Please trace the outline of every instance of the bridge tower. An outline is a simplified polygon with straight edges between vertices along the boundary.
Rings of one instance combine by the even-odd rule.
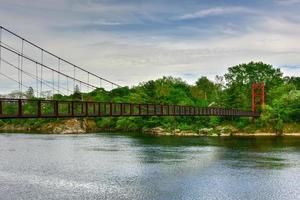
[[[261,107],[261,109],[264,109],[265,105],[265,86],[264,82],[260,82],[262,83],[252,83],[252,112],[257,112],[259,107]]]

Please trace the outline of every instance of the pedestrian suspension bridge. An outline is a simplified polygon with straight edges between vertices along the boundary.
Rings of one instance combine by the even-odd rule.
[[[258,117],[261,113],[257,111],[257,107],[264,104],[264,83],[254,83],[252,86],[252,110],[247,111],[245,110],[211,107],[199,107],[184,105],[141,104],[131,103],[126,102],[122,103],[106,102],[82,101],[69,101],[51,100],[51,96],[55,94],[70,95],[77,89],[83,92],[89,92],[98,88],[112,89],[121,87],[119,84],[115,83],[70,62],[44,49],[38,45],[1,26],[0,27],[0,88],[1,92],[7,88],[7,92],[11,91],[14,87],[17,87],[13,97],[0,96],[0,119],[19,118],[61,118],[84,117],[100,117],[153,116],[221,116],[244,117]],[[32,91],[34,99],[24,96],[24,91]]]

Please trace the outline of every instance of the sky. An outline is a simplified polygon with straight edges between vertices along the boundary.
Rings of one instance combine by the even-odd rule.
[[[168,76],[180,77],[190,83],[194,83],[200,76],[208,76],[212,81],[216,75],[224,75],[228,67],[252,61],[261,61],[281,68],[285,75],[300,75],[300,14],[300,0],[194,0],[99,0],[0,0],[0,25],[5,27],[40,45],[44,48],[88,70],[124,86],[131,86],[152,79]]]

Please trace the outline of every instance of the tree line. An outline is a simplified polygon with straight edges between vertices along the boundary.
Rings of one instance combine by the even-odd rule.
[[[146,128],[150,128],[159,126],[168,129],[193,130],[198,130],[205,127],[214,127],[226,124],[231,124],[241,130],[249,129],[253,131],[267,127],[278,133],[283,133],[285,123],[296,123],[300,121],[300,77],[284,77],[280,69],[268,64],[260,62],[249,62],[251,63],[242,64],[227,68],[227,72],[222,76],[217,76],[213,82],[204,76],[200,77],[194,84],[189,84],[180,78],[166,77],[141,83],[131,88],[125,87],[115,89],[108,91],[100,87],[89,93],[82,93],[77,86],[75,93],[69,96],[65,96],[58,94],[53,95],[53,99],[60,100],[85,100],[111,102],[145,103],[186,105],[206,107],[213,107],[234,108],[246,110],[251,110],[251,83],[265,82],[266,104],[265,109],[261,110],[262,114],[260,118],[255,120],[247,118],[215,117],[135,117],[103,118],[96,119],[97,125],[104,128],[111,129],[116,129],[126,131],[138,131]],[[26,95],[34,98],[32,88]]]

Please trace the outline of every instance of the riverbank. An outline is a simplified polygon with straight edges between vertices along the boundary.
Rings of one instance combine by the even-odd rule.
[[[201,129],[197,132],[189,131],[181,131],[178,129],[176,129],[172,131],[168,131],[162,128],[158,127],[149,130],[145,132],[145,134],[161,136],[207,136],[216,137],[221,136],[219,137],[238,136],[295,136],[300,137],[300,132],[295,132],[291,133],[287,132],[285,133],[279,134],[272,132],[242,132],[238,130],[233,127],[229,128],[229,127],[206,128]]]
[[[160,127],[148,128],[144,128],[140,130],[124,130],[112,127],[99,127],[96,122],[92,119],[69,119],[67,120],[61,120],[41,123],[37,125],[31,125],[12,122],[10,123],[2,123],[0,126],[0,132],[21,132],[32,133],[55,134],[85,134],[93,132],[138,132],[146,135],[161,136],[178,136],[176,137],[184,136],[189,137],[187,136],[195,137],[208,136],[215,137],[219,136],[223,137],[234,136],[294,136],[300,136],[300,131],[294,131],[297,130],[294,126],[286,123],[283,134],[279,134],[269,131],[271,129],[259,130],[251,131],[247,132],[231,125],[227,125],[219,126],[211,128],[201,128],[198,130],[192,130],[168,129]]]

